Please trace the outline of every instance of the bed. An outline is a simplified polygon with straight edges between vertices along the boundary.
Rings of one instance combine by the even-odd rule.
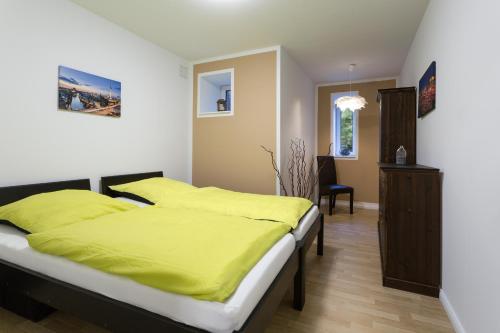
[[[302,310],[305,303],[305,295],[306,255],[317,236],[317,255],[323,256],[324,222],[324,216],[319,211],[318,207],[314,205],[311,208],[301,219],[298,226],[292,233],[296,242],[297,252],[299,259],[299,269],[294,280],[294,308],[298,310]],[[126,194],[112,190],[110,186],[156,177],[163,177],[163,171],[129,174],[101,177],[101,193],[122,200],[126,200],[139,206],[149,205],[153,203],[141,197],[128,193]]]
[[[5,224],[0,224],[0,304],[4,307],[33,320],[40,320],[55,309],[61,310],[72,314],[115,332],[204,332],[208,331],[224,333],[229,332],[263,332],[299,269],[299,258],[295,240],[292,235],[287,234],[273,246],[246,276],[230,299],[223,303],[196,300],[189,297],[160,291],[137,283],[131,280],[108,274],[62,258],[43,254],[33,250],[28,246],[23,232]],[[65,189],[90,189],[90,181],[86,179],[73,181],[17,186],[0,188],[0,206],[34,194]]]

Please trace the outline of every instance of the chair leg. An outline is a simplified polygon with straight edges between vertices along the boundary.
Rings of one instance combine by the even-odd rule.
[[[333,199],[333,193],[330,193],[329,196],[329,213],[330,217],[332,215]]]
[[[354,195],[354,191],[355,190],[351,191],[350,196],[350,214],[353,214],[353,207]]]
[[[335,195],[334,193],[333,198],[332,204],[334,211],[336,207],[336,194]]]

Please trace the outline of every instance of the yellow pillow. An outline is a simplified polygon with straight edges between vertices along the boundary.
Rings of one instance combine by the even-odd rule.
[[[87,190],[63,190],[33,195],[18,201],[0,207],[0,220],[5,220],[26,231],[33,233],[47,231],[59,227],[83,221],[83,220],[92,219],[105,215],[137,208],[134,204],[127,203]]]
[[[196,189],[196,187],[184,182],[162,177],[155,177],[138,181],[122,184],[110,186],[111,189],[118,192],[130,193],[143,198],[153,203],[158,202],[166,196],[185,192]]]

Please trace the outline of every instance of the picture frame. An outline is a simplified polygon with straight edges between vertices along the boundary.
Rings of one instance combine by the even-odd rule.
[[[421,78],[419,82],[418,105],[418,118],[422,118],[436,108],[436,63],[434,60],[427,69]]]
[[[59,66],[58,77],[58,111],[74,112],[104,116],[118,118],[121,116],[121,83],[117,81],[63,66]]]

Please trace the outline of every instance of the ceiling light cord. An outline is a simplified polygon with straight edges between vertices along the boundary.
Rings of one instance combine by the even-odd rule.
[[[357,64],[350,64],[349,67],[349,93],[352,98],[352,72],[353,72],[356,65]]]
[[[349,94],[345,96],[338,98],[335,103],[338,108],[343,112],[349,110],[353,112],[363,109],[367,103],[365,99],[361,96],[357,95],[358,96],[353,96],[352,92],[352,73],[355,67],[355,64],[350,64],[348,70],[349,68]]]

